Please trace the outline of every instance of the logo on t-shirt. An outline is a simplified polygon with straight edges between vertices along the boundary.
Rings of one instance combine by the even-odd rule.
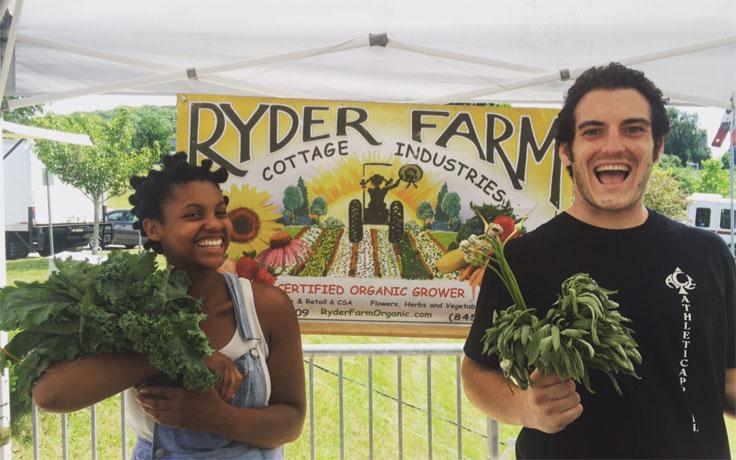
[[[689,362],[690,347],[692,339],[691,334],[691,326],[693,318],[693,313],[691,310],[691,303],[687,293],[695,289],[696,284],[692,277],[683,272],[678,266],[666,279],[665,282],[666,286],[673,289],[680,295],[680,299],[683,315],[683,324],[681,333],[682,353],[680,363],[680,370],[678,374],[679,384],[683,392],[687,391],[688,372]],[[693,433],[699,431],[694,414],[692,414],[691,424]]]
[[[676,267],[675,271],[669,275],[666,279],[665,284],[669,287],[677,290],[679,294],[686,295],[688,291],[693,289],[697,286],[694,281],[690,276],[685,273],[678,267]]]

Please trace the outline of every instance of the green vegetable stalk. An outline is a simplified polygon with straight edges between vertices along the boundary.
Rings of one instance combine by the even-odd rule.
[[[58,361],[74,359],[80,355],[135,352],[145,355],[152,364],[173,380],[180,379],[186,389],[203,391],[213,387],[219,378],[207,368],[202,359],[213,352],[199,324],[205,317],[201,309],[201,300],[187,295],[188,281],[186,273],[168,268],[158,271],[154,252],[134,254],[114,250],[104,263],[97,265],[70,260],[56,262],[58,269],[44,282],[18,282],[16,286],[0,289],[0,330],[17,331],[0,355],[0,369],[7,367],[10,361],[16,361],[17,387],[22,398],[27,399],[35,382],[47,368]]]
[[[501,312],[494,311],[492,320],[493,324],[482,337],[484,354],[496,354],[505,377],[524,390],[531,384],[530,375],[535,368],[546,374],[554,372],[562,379],[572,379],[584,385],[589,392],[594,393],[590,384],[589,370],[594,369],[604,372],[610,379],[617,393],[622,393],[614,375],[621,373],[639,378],[634,369],[634,363],[640,364],[642,359],[633,336],[633,330],[624,324],[632,322],[617,311],[618,304],[608,297],[616,292],[602,288],[587,274],[580,273],[572,275],[563,282],[557,300],[542,319],[536,317],[536,309],[527,306],[515,277],[505,257],[505,245],[509,238],[502,242],[499,236],[502,230],[493,224],[489,224],[480,216],[486,227],[486,233],[477,238],[483,241],[482,245],[472,244],[461,245],[464,251],[477,256],[480,248],[491,247],[486,266],[495,272],[510,294],[513,304]],[[522,227],[523,221],[517,224],[517,231]]]

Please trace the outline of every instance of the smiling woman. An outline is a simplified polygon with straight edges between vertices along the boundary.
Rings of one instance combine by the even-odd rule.
[[[206,160],[199,166],[189,164],[184,153],[165,157],[162,169],[149,171],[149,175],[130,179],[135,191],[130,200],[138,220],[135,226],[147,236],[146,248],[162,253],[174,269],[186,272],[189,282],[188,294],[201,300],[206,319],[199,324],[215,352],[204,359],[206,365],[220,376],[220,384],[206,392],[189,391],[179,387],[177,383],[158,379],[160,373],[141,355],[93,355],[57,364],[42,376],[34,390],[37,405],[47,410],[66,411],[86,406],[126,389],[129,394],[126,407],[131,426],[138,436],[132,458],[139,459],[164,455],[173,459],[198,458],[282,458],[282,444],[296,439],[300,433],[305,413],[304,380],[299,329],[293,306],[284,292],[270,285],[250,281],[217,271],[225,259],[233,228],[220,186],[228,177],[224,170],[211,171],[212,161]]]

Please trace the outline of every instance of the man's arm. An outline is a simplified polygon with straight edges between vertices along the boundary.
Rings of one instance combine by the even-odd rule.
[[[736,418],[736,369],[732,368],[733,369],[726,369],[725,384],[725,403],[724,410],[725,414],[733,418]]]
[[[581,415],[583,410],[579,395],[575,389],[575,383],[571,380],[562,381],[554,374],[543,376],[537,371],[531,374],[533,385],[526,390],[510,384],[506,381],[501,372],[484,367],[466,356],[463,361],[462,376],[465,394],[473,405],[477,407],[489,417],[501,423],[520,425],[549,433],[559,432]]]

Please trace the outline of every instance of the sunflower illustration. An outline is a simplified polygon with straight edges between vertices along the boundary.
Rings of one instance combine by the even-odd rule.
[[[270,203],[271,196],[268,192],[262,191],[246,184],[240,187],[232,185],[227,194],[229,198],[228,213],[233,225],[233,232],[230,238],[230,245],[227,252],[230,259],[237,260],[245,252],[253,252],[257,254],[269,247],[269,243],[274,234],[282,228],[276,221],[280,217],[277,206]]]

